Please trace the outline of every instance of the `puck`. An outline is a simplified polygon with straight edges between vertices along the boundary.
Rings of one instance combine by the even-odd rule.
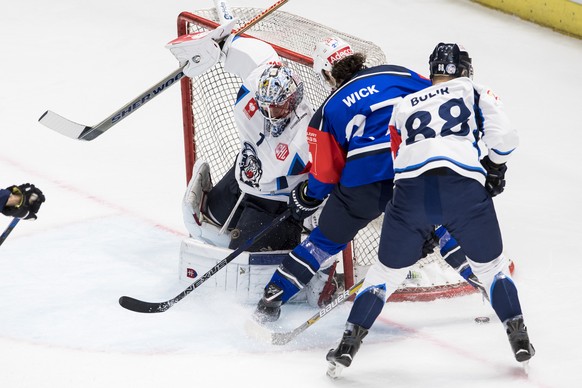
[[[486,317],[476,317],[474,320],[476,323],[481,324],[489,323],[490,322],[490,318]]]

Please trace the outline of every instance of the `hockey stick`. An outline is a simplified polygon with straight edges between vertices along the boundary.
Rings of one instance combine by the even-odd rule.
[[[261,338],[274,345],[284,345],[288,343],[317,322],[335,308],[347,300],[360,289],[364,281],[363,279],[347,290],[343,292],[328,305],[312,316],[299,326],[291,331],[285,332],[272,332],[262,325],[253,320],[249,320],[247,323],[247,330],[251,332],[254,335]]]
[[[163,79],[99,123],[93,126],[88,126],[74,122],[52,111],[48,110],[40,117],[38,121],[45,126],[68,137],[73,139],[89,141],[93,140],[134,112],[148,102],[179,81],[184,75],[183,70],[186,64],[184,64]],[[289,0],[279,0],[264,11],[253,18],[234,33],[236,35],[242,34],[258,22],[275,11]]]
[[[0,236],[0,245],[4,242],[18,223],[20,220],[20,218],[13,218],[13,219],[8,226]]]
[[[233,260],[244,251],[249,248],[268,233],[277,227],[291,215],[291,211],[289,209],[280,215],[253,237],[249,239],[225,258],[219,262],[202,276],[174,298],[168,300],[163,302],[146,302],[131,297],[125,296],[120,297],[119,304],[123,307],[134,312],[147,313],[156,313],[166,311],[198,287]]]

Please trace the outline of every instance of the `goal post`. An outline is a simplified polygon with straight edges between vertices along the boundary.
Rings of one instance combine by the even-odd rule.
[[[200,157],[209,163],[213,181],[217,182],[231,167],[240,146],[232,111],[236,96],[242,82],[238,77],[224,71],[220,62],[204,74],[193,79],[184,76],[181,81],[186,180],[190,180],[193,164]],[[284,62],[294,70],[304,82],[305,88],[304,95],[316,109],[328,95],[313,71],[311,53],[316,43],[328,36],[337,36],[349,42],[355,52],[362,52],[367,56],[366,66],[373,66],[386,63],[386,58],[381,48],[371,42],[333,29],[302,17],[281,11],[276,11],[256,24],[243,35],[263,40],[272,45]],[[475,291],[435,252],[420,262],[411,270],[407,279],[389,300],[396,301],[422,301],[467,294]],[[364,276],[370,265],[376,261],[382,216],[358,233],[354,240],[343,253],[343,269],[346,290]],[[190,34],[213,29],[219,25],[216,9],[208,9],[181,13],[178,17],[178,35]],[[262,9],[234,7],[231,12],[239,18],[239,27],[260,13]]]

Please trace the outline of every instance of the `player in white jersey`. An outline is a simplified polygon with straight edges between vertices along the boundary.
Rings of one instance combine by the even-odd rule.
[[[343,367],[350,365],[364,338],[390,296],[405,277],[409,269],[420,257],[425,234],[436,225],[443,225],[458,241],[467,255],[473,272],[483,284],[493,308],[505,328],[515,359],[520,362],[528,361],[535,353],[524,324],[516,286],[511,278],[507,260],[502,253],[502,240],[492,198],[504,190],[506,163],[518,144],[518,133],[511,127],[499,98],[487,88],[472,82],[472,60],[466,51],[457,44],[439,43],[429,58],[431,79],[433,86],[407,96],[395,107],[390,123],[390,130],[395,172],[395,187],[392,201],[387,205],[379,247],[379,261],[371,267],[352,307],[341,342],[327,354],[332,378]],[[480,141],[488,153],[480,162]]]
[[[274,49],[265,42],[255,39],[230,36],[223,48],[223,61],[225,70],[240,77],[243,81],[234,104],[233,112],[240,139],[240,150],[232,167],[213,188],[210,178],[208,164],[200,160],[195,163],[192,177],[183,200],[183,210],[185,223],[192,237],[234,249],[257,233],[286,209],[290,191],[307,177],[309,157],[306,135],[307,126],[313,113],[313,108],[303,96],[304,85],[292,69],[284,65]],[[249,249],[250,251],[291,249],[300,242],[301,224],[290,217],[276,230],[266,236]],[[228,223],[229,235],[216,234],[218,228],[209,226],[208,222],[221,226]]]

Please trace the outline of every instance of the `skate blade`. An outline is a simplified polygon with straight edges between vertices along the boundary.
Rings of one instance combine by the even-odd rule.
[[[529,376],[530,368],[529,361],[531,360],[525,360],[527,361],[522,361],[521,364],[524,372],[526,376]]]
[[[326,375],[332,379],[338,379],[341,375],[342,370],[345,368],[343,365],[334,363],[329,361]]]

